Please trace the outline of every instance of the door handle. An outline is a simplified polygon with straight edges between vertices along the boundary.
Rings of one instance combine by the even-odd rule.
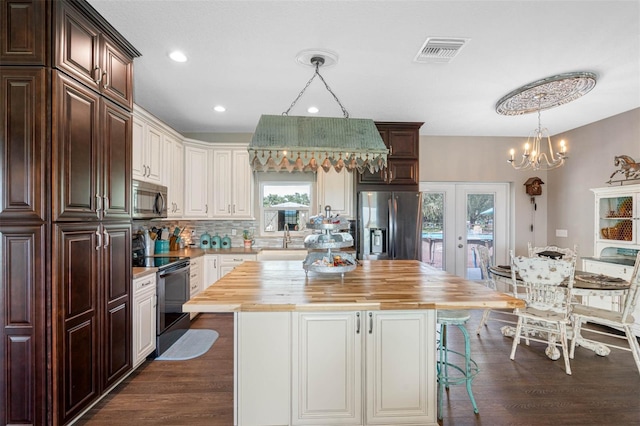
[[[372,334],[373,329],[373,325],[372,312],[369,312],[369,334]]]
[[[95,195],[96,199],[96,214],[99,219],[100,217],[100,211],[102,208],[102,197],[98,194]]]
[[[464,245],[460,244],[459,243],[458,248],[463,248],[463,246]]]
[[[100,249],[102,245],[102,235],[99,231],[99,228],[98,228],[95,233],[97,235],[98,239],[98,243],[96,247],[96,250],[100,250]]]
[[[358,311],[356,314],[356,334],[360,334],[360,314]]]
[[[105,242],[104,247],[105,249],[109,246],[110,242],[110,236],[106,229],[105,231],[104,229],[103,233],[105,238]]]

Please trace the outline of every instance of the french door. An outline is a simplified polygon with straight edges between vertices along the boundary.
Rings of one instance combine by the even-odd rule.
[[[422,261],[428,263],[437,268],[468,279],[481,279],[479,264],[475,256],[475,247],[480,244],[488,246],[494,262],[502,264],[507,261],[510,223],[509,202],[509,183],[437,183],[423,182],[419,185],[423,200]]]

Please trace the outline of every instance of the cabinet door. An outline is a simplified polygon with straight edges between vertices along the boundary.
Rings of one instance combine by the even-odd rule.
[[[194,218],[207,218],[209,213],[208,198],[208,170],[207,166],[208,162],[208,149],[191,146],[185,146],[184,152],[185,158],[185,217]]]
[[[145,150],[144,133],[144,127],[145,125],[143,121],[134,115],[132,123],[132,176],[134,179],[145,180],[147,171],[145,167],[145,161],[144,154]]]
[[[292,424],[296,425],[317,424],[321,425],[334,424],[362,424],[362,338],[365,329],[360,312],[334,312],[326,313],[293,313],[292,364],[293,368],[292,375]]]
[[[385,172],[387,181],[391,184],[398,185],[417,185],[419,182],[418,173],[419,175],[419,165],[418,160],[411,159],[405,160],[397,160],[389,160],[387,169]]]
[[[202,291],[203,284],[202,267],[202,257],[197,259],[192,259],[190,265],[190,297],[193,297]]]
[[[317,175],[319,206],[318,212],[324,212],[324,207],[330,205],[333,213],[349,218],[353,217],[353,197],[354,175],[352,174],[358,172],[350,172],[343,170],[339,173],[335,171],[332,167],[329,172],[319,171]]]
[[[388,134],[388,141],[387,145],[390,151],[389,154],[394,158],[409,158],[418,159],[418,139],[419,135],[417,129],[405,130],[393,129],[389,129]]]
[[[213,217],[219,218],[232,217],[232,191],[237,190],[242,192],[242,189],[233,187],[232,180],[232,150],[213,149],[213,162],[212,166],[213,178],[212,182],[215,189],[212,195],[213,207]]]
[[[156,284],[155,275],[149,275],[133,281],[133,289],[134,293],[132,305],[133,315],[133,322],[132,326],[133,334],[132,340],[133,344],[133,366],[134,368],[140,365],[150,353],[154,352],[156,345]]]
[[[45,279],[46,275],[45,250],[47,227],[41,223],[34,225],[0,226],[0,262],[3,266],[0,276],[0,356],[3,366],[0,370],[0,424],[47,424],[47,327],[46,292]]]
[[[0,101],[2,105],[0,116],[0,128],[4,130],[0,138],[0,181],[3,189],[0,193],[0,219],[36,220],[41,221],[46,219],[45,205],[46,191],[48,180],[46,169],[47,127],[42,119],[46,114],[46,71],[41,68],[0,68]]]
[[[131,224],[105,224],[102,228],[102,277],[103,283],[101,297],[104,313],[102,324],[101,343],[103,361],[102,368],[102,390],[106,390],[113,385],[125,374],[131,369],[131,269]]]
[[[106,37],[102,35],[102,70],[103,74],[100,82],[102,93],[107,97],[130,110],[133,108],[133,59],[122,51],[110,40]]]
[[[103,151],[102,156],[103,160],[103,176],[102,203],[103,219],[130,219],[131,211],[131,115],[128,111],[108,101],[103,101],[101,105],[102,109],[102,124],[103,132],[102,141]]]
[[[168,173],[167,185],[168,189],[168,217],[172,217],[179,218],[183,216],[183,195],[184,179],[183,177],[184,163],[183,144],[171,137],[165,136],[164,140],[165,148],[165,172]]]
[[[53,112],[52,175],[56,180],[52,182],[53,221],[87,219],[99,219],[102,203],[101,184],[99,180],[101,159],[99,137],[100,139],[99,95],[60,73],[54,71],[54,98],[57,104]]]
[[[53,237],[52,258],[56,260],[52,265],[52,288],[53,308],[52,317],[56,323],[54,327],[52,358],[56,362],[53,368],[54,384],[53,394],[56,398],[58,409],[53,411],[59,413],[57,422],[63,424],[79,413],[100,394],[99,367],[101,362],[99,351],[100,346],[99,335],[99,302],[102,298],[99,285],[100,275],[100,262],[102,247],[102,235],[100,225],[82,224],[54,224]]]
[[[161,183],[162,179],[161,173],[162,169],[163,136],[162,131],[151,124],[145,127],[145,140],[146,138],[145,147],[145,163],[148,168],[147,174],[145,180],[159,184]]]
[[[5,65],[48,65],[48,36],[47,13],[48,3],[40,0],[24,1],[25,0],[15,1],[9,0],[2,2],[2,10],[0,10],[0,39],[4,42],[0,43],[0,64]]]
[[[233,151],[233,181],[231,189],[232,199],[232,215],[237,218],[253,218],[253,176],[250,165],[249,158],[249,153],[244,149]]]
[[[96,91],[100,90],[99,83],[102,76],[100,65],[100,31],[69,2],[63,1],[58,1],[54,3],[56,9],[55,32],[56,36],[55,45],[55,63],[56,67],[75,77],[87,86]]]
[[[205,255],[204,260],[205,269],[204,274],[204,289],[215,283],[218,279],[218,255]]]
[[[385,312],[375,311],[366,313],[366,417],[365,424],[436,424],[435,329],[435,310],[422,310],[419,311]]]

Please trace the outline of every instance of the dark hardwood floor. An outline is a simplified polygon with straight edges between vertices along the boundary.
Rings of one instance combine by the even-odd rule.
[[[577,348],[575,358],[571,363],[573,375],[565,375],[563,360],[553,361],[544,356],[544,344],[532,342],[528,348],[524,343],[518,348],[515,361],[509,359],[512,338],[502,337],[500,330],[502,323],[491,321],[478,337],[474,334],[482,312],[476,311],[469,323],[468,328],[471,334],[473,356],[481,370],[474,381],[473,390],[480,413],[474,414],[464,386],[452,386],[444,405],[442,425],[640,425],[640,376],[630,352],[614,349],[608,357],[601,357],[583,348]],[[221,334],[213,347],[203,356],[189,361],[147,361],[75,424],[82,425],[233,425],[233,316],[229,314],[202,314],[192,322],[192,327],[215,329]],[[459,342],[458,333],[452,329],[448,342]],[[627,341],[621,340],[618,344],[625,346]]]

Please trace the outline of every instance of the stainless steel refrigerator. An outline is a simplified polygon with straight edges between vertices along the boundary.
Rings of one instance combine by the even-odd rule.
[[[422,232],[421,193],[406,191],[363,191],[358,193],[358,259],[410,259],[421,260],[421,236]]]

